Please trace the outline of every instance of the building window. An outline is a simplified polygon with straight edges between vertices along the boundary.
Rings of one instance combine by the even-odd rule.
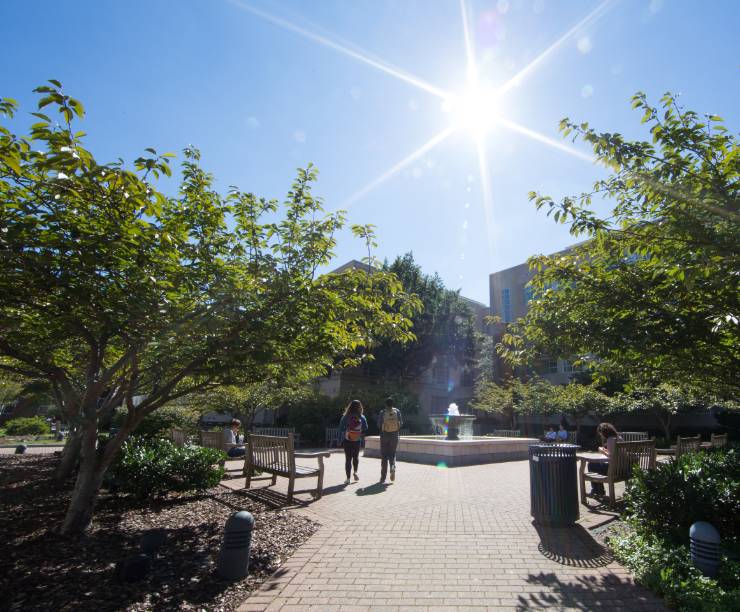
[[[560,360],[561,364],[561,372],[566,373],[581,372],[587,370],[587,365],[583,364],[576,366],[574,366],[572,362],[568,360]]]
[[[433,396],[431,399],[431,414],[443,414],[447,412],[447,409],[450,402],[449,398],[444,396]]]
[[[525,307],[527,306],[529,302],[533,299],[534,293],[534,289],[528,285],[527,284],[524,288],[524,301]]]
[[[433,367],[432,374],[434,384],[447,384],[449,377],[449,368],[444,364],[438,364]]]
[[[551,374],[558,372],[558,360],[549,358],[546,362],[545,369],[546,373]]]
[[[461,386],[472,387],[474,384],[474,379],[473,372],[471,368],[466,367],[462,370],[461,377],[461,383],[460,381]]]
[[[508,323],[512,321],[510,292],[509,288],[503,288],[502,291],[502,304],[503,320]]]

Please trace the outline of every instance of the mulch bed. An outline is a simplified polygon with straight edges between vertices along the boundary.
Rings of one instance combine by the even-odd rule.
[[[244,494],[218,487],[199,495],[173,494],[163,499],[146,502],[102,492],[97,505],[93,525],[84,537],[64,537],[57,532],[70,497],[71,482],[64,487],[55,486],[51,477],[59,459],[41,455],[9,455],[0,457],[0,523],[0,576],[1,608],[9,610],[192,610],[225,611],[236,609],[258,585],[278,569],[285,560],[316,531],[317,525],[308,519],[271,507]],[[229,516],[237,510],[247,510],[254,515],[255,521],[248,578],[234,582],[221,580],[215,572],[225,523]],[[166,539],[153,558],[152,569],[142,581],[131,583],[121,582],[116,575],[116,564],[140,551],[142,534],[150,529],[165,529]]]

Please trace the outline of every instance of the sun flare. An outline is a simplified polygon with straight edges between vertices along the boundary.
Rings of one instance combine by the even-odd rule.
[[[460,94],[447,99],[443,105],[443,109],[451,114],[453,123],[456,128],[467,131],[475,135],[485,133],[495,125],[498,119],[500,109],[498,97],[494,90],[472,86]]]

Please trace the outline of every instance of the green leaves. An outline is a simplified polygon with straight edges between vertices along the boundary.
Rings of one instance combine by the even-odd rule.
[[[531,259],[530,265],[538,272],[531,285],[540,298],[530,303],[530,311],[518,329],[505,336],[498,350],[511,363],[532,358],[536,354],[595,356],[596,375],[602,377],[616,373],[639,380],[676,380],[690,386],[709,388],[731,396],[739,391],[736,372],[740,357],[740,327],[715,323],[740,311],[738,278],[740,233],[740,159],[736,138],[722,127],[720,118],[711,114],[704,123],[695,112],[683,110],[670,92],[661,99],[661,108],[652,106],[640,91],[631,100],[650,130],[650,141],[627,141],[619,134],[598,131],[565,119],[559,125],[564,134],[571,133],[591,144],[599,160],[614,173],[595,183],[592,190],[556,202],[544,195],[529,193],[529,199],[556,222],[569,224],[571,234],[589,239],[562,256]],[[593,206],[600,201],[612,202],[612,210],[598,215]],[[558,291],[547,291],[548,286],[559,286]]]

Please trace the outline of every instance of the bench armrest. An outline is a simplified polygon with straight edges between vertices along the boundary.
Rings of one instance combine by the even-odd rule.
[[[297,458],[309,458],[330,457],[332,453],[326,452],[304,453],[295,452],[294,455]]]

